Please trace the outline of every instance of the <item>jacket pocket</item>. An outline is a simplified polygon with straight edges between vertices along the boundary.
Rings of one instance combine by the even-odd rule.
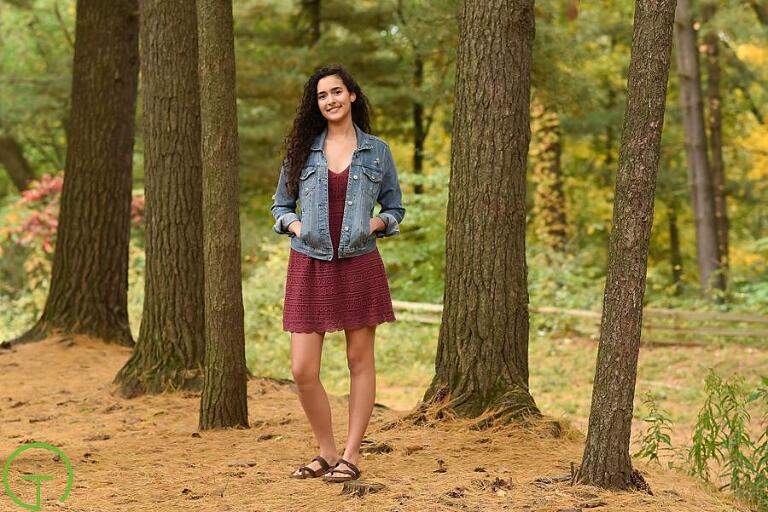
[[[383,174],[383,172],[378,168],[364,164],[362,168],[363,173],[366,178],[363,182],[363,186],[367,194],[375,201],[378,195],[381,185]]]

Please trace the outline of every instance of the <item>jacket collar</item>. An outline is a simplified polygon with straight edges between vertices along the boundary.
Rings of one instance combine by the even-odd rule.
[[[360,128],[357,124],[353,122],[353,125],[355,129],[357,142],[357,150],[368,149],[372,149],[371,139],[369,135],[360,129]],[[313,150],[322,150],[327,133],[327,125],[321,133],[317,135],[310,149]]]

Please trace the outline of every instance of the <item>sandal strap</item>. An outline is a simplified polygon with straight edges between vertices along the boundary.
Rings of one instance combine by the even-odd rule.
[[[337,463],[338,464],[334,467],[334,471],[342,472],[348,474],[357,478],[360,474],[359,468],[354,464],[340,457]],[[343,464],[342,463],[348,466],[353,472],[351,473],[347,470],[341,469],[337,469],[339,464]]]
[[[317,477],[318,476],[316,470],[307,466],[302,466],[304,467],[299,468],[299,472],[303,474],[307,472],[313,477]]]
[[[329,463],[321,456],[316,456],[313,460],[313,461],[317,461],[320,465],[322,470],[328,471],[327,470],[331,467]]]

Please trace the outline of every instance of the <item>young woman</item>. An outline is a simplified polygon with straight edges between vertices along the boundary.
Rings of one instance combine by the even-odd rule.
[[[286,152],[271,210],[275,220],[274,231],[291,237],[283,315],[283,330],[291,332],[292,373],[298,389],[299,399],[319,445],[319,455],[291,475],[296,478],[321,477],[330,483],[360,478],[359,449],[373,409],[375,393],[374,339],[376,325],[395,320],[385,269],[376,245],[377,239],[399,234],[399,225],[405,215],[397,174],[389,147],[383,140],[370,134],[368,103],[360,87],[344,68],[336,66],[319,69],[308,80],[290,133],[285,142]],[[330,404],[319,376],[324,333],[344,329],[351,380],[348,437],[342,457],[338,456],[332,428]],[[376,201],[381,205],[380,212],[373,216]],[[295,212],[298,200],[301,215]]]

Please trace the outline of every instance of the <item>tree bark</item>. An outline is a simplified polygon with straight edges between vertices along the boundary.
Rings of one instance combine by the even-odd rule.
[[[689,10],[689,0],[678,0],[675,18],[677,41],[678,72],[680,81],[680,93],[689,178],[691,188],[693,208],[696,220],[697,257],[702,291],[710,297],[717,300],[717,295],[711,291],[725,289],[725,280],[720,268],[720,255],[718,250],[717,229],[715,217],[714,192],[707,152],[707,142],[705,129],[699,65],[696,38]]]
[[[41,317],[32,329],[11,343],[38,340],[56,332],[87,335],[123,345],[133,346],[127,311],[127,275],[129,248],[134,122],[138,74],[138,15],[136,0],[117,0],[113,2],[77,2],[76,37],[73,68],[71,118],[57,236],[49,294]]]
[[[28,188],[30,182],[35,179],[34,173],[24,155],[21,147],[16,140],[11,137],[5,136],[0,136],[0,162],[6,169],[11,180],[20,193]]]
[[[532,180],[535,184],[534,207],[534,221],[538,238],[546,243],[549,248],[558,252],[564,252],[567,241],[567,228],[561,164],[562,145],[561,140],[560,119],[556,110],[550,108],[542,101],[534,97],[532,108],[533,144],[530,152],[533,163],[533,173]]]
[[[629,446],[641,327],[649,242],[653,216],[654,195],[658,168],[672,40],[675,0],[636,0],[634,30],[628,81],[628,89],[617,176],[612,229],[610,240],[600,339],[586,445],[578,477],[579,482],[614,489],[626,489],[640,484],[642,477],[632,470]]]
[[[247,371],[245,361],[239,211],[238,140],[235,89],[235,65],[233,24],[231,0],[197,0],[200,68],[200,94],[202,130],[204,253],[205,277],[205,373],[200,412],[200,430],[224,427],[248,426],[247,399]]]
[[[426,134],[424,124],[424,104],[418,97],[413,104],[414,140],[413,169],[414,174],[420,175],[423,171],[423,163],[424,143],[426,138]],[[416,91],[421,91],[424,79],[424,63],[421,57],[417,55],[414,62],[414,87]],[[423,185],[417,182],[414,186],[414,194],[419,194],[423,193]]]
[[[704,38],[706,55],[708,120],[710,137],[711,171],[714,190],[714,210],[716,222],[718,249],[721,260],[721,267],[725,273],[729,266],[729,233],[726,192],[726,183],[722,150],[722,117],[721,113],[722,99],[720,91],[719,39],[714,29],[708,28]],[[717,7],[716,3],[709,3],[703,6],[704,19],[705,23],[713,18]],[[727,280],[724,275],[724,282],[727,287]]]
[[[525,252],[525,219],[526,161],[530,137],[529,117],[531,57],[534,28],[533,1],[491,0],[483,3],[464,0],[459,7],[459,39],[453,124],[452,161],[447,220],[444,307],[436,359],[436,374],[424,398],[425,404],[448,397],[451,408],[460,416],[475,417],[493,409],[492,421],[539,413],[528,387],[528,297]]]
[[[202,371],[204,355],[204,293],[202,223],[202,176],[200,146],[200,110],[197,68],[197,31],[195,2],[184,0],[141,0],[141,59],[145,160],[146,260],[144,307],[140,332],[133,355],[114,379],[124,397],[133,397],[146,393],[160,393],[177,389],[199,389],[202,385]]]

